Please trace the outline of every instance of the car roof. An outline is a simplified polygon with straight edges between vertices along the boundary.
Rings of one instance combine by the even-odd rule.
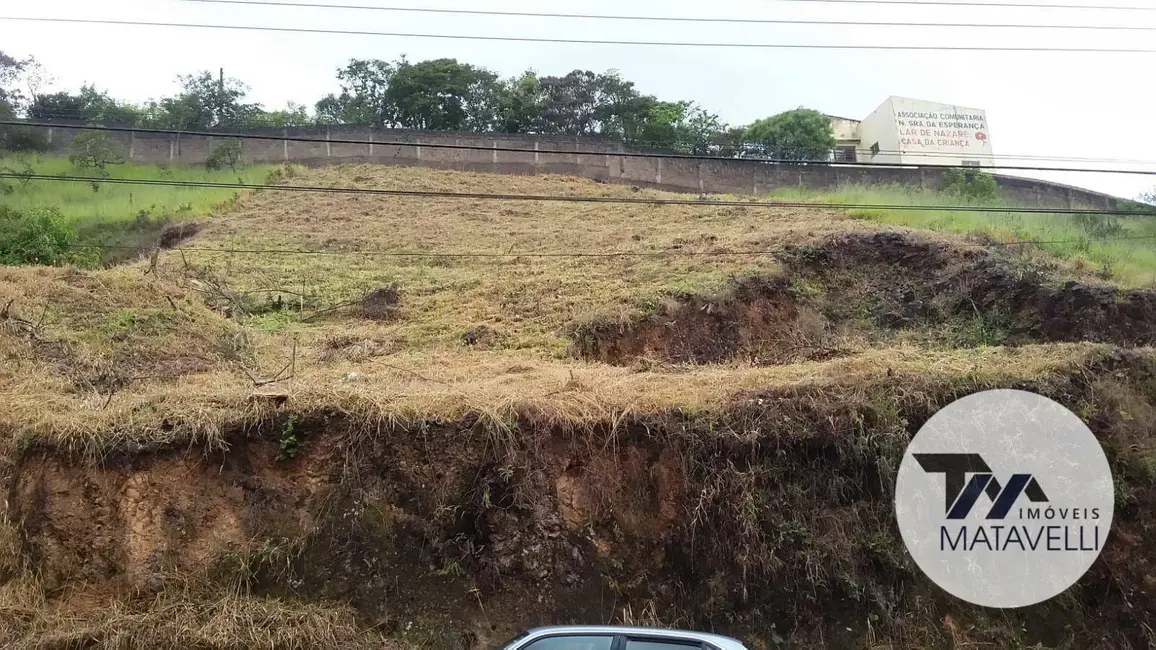
[[[527,637],[538,637],[550,634],[578,634],[582,633],[640,635],[685,639],[708,642],[724,650],[746,650],[742,643],[735,639],[715,634],[685,630],[639,627],[617,626],[573,625],[569,626],[553,626],[533,628],[527,631]]]

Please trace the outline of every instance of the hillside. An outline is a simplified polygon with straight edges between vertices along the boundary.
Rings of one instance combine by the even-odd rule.
[[[0,267],[0,393],[6,509],[0,545],[0,640],[7,647],[377,647],[478,648],[534,624],[642,619],[734,633],[756,647],[1024,647],[1141,647],[1154,643],[1151,545],[1156,473],[1156,295],[1141,272],[1108,284],[1093,267],[994,239],[884,225],[831,209],[431,199],[263,190],[226,201],[209,215],[188,217],[170,247],[109,268]],[[893,521],[890,485],[908,437],[937,409],[964,394],[991,387],[1024,387],[1056,398],[1090,423],[1112,462],[1118,489],[1114,534],[1093,570],[1063,598],[1023,610],[996,613],[954,602],[922,576],[904,551]],[[270,177],[291,184],[636,198],[667,194],[565,177],[519,177],[359,165],[315,169],[283,168]]]

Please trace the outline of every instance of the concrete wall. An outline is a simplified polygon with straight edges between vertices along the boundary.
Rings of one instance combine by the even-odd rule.
[[[663,157],[626,156],[621,142],[603,138],[386,130],[355,126],[255,130],[274,139],[242,138],[242,148],[246,161],[316,165],[362,162],[513,174],[563,174],[682,192],[761,194],[782,188],[795,187],[830,190],[851,185],[905,185],[930,189],[939,186],[939,170],[886,167],[848,167],[824,164],[772,164],[735,159],[703,160]],[[221,137],[114,132],[107,132],[108,137],[134,162],[180,165],[203,163],[212,149],[223,141]],[[1049,182],[1015,177],[996,176],[1008,199],[1022,205],[1060,208],[1081,207],[1116,209],[1115,197]],[[46,128],[54,152],[67,154],[71,140],[84,131],[60,123]],[[432,145],[476,145],[481,150],[441,148]],[[316,138],[318,142],[298,142],[282,139],[286,136]],[[504,147],[531,150],[519,152],[499,150]]]

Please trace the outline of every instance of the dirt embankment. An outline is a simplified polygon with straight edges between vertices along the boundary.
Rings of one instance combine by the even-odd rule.
[[[679,413],[654,414],[580,431],[551,430],[526,420],[514,431],[489,431],[475,421],[426,421],[395,428],[357,423],[348,414],[292,414],[235,436],[227,451],[175,449],[145,454],[113,453],[98,467],[43,449],[29,451],[14,475],[8,496],[10,520],[19,523],[23,549],[50,592],[98,603],[115,596],[143,598],[179,586],[206,595],[228,587],[305,602],[349,602],[363,625],[432,648],[472,648],[528,624],[607,621],[652,606],[669,623],[731,632],[774,648],[776,639],[802,647],[949,647],[977,643],[1088,647],[1143,647],[1154,643],[1156,556],[1141,540],[1153,538],[1156,377],[1151,359],[1121,353],[1046,384],[1016,385],[1052,396],[1086,417],[1109,453],[1120,496],[1112,537],[1092,571],[1062,600],[997,615],[949,600],[925,580],[904,553],[892,517],[891,480],[907,439],[936,408],[978,387],[963,378],[930,384],[916,377],[885,377],[870,385],[806,387],[743,395],[717,417],[698,419]]]
[[[1130,347],[1156,344],[1156,290],[1128,290],[1069,281],[1060,283],[1012,258],[983,248],[955,249],[903,235],[886,233],[870,235],[846,235],[825,244],[786,247],[779,256],[786,272],[779,278],[738,278],[723,296],[676,296],[662,310],[631,322],[595,321],[578,325],[571,333],[578,356],[623,366],[643,357],[662,361],[708,363],[736,359],[767,365],[839,356],[848,341],[885,338],[921,330],[925,337],[950,347],[1065,341],[1099,341]]]

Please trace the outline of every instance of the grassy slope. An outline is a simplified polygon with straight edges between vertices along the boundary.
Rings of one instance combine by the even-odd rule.
[[[789,383],[831,367],[849,373],[842,363],[761,368],[743,367],[641,375],[570,359],[569,327],[593,318],[630,319],[686,293],[711,294],[735,276],[781,272],[771,254],[721,254],[762,251],[868,227],[835,211],[766,208],[461,201],[266,191],[245,196],[231,213],[208,216],[188,252],[164,251],[151,272],[148,260],[102,271],[37,268],[0,268],[0,302],[12,301],[12,314],[41,325],[36,340],[13,343],[15,355],[44,372],[0,371],[0,381],[14,406],[1,416],[19,431],[97,447],[102,436],[148,437],[158,432],[138,410],[179,385],[182,401],[144,410],[160,419],[186,412],[194,437],[244,413],[252,376],[270,378],[292,360],[296,379],[278,384],[318,403],[389,394],[389,417],[418,417],[423,410],[440,409],[450,418],[469,410],[505,411],[540,400],[569,421],[597,418],[634,402],[646,408],[702,408],[733,391],[778,378]],[[363,165],[311,170],[293,183],[488,191],[637,197],[627,188],[562,177],[509,177]],[[633,378],[612,391],[613,400],[557,404],[571,368],[613,384],[620,373]],[[919,355],[920,341],[893,337],[881,354],[877,343],[861,337],[839,342],[867,372],[881,368],[878,358]],[[365,318],[351,302],[389,284],[400,289],[400,310],[394,318]],[[713,253],[577,258],[530,254],[626,252]],[[324,250],[332,255],[249,254],[228,249]],[[139,431],[115,426],[122,408],[134,413]],[[481,326],[492,335],[479,345],[466,345],[466,335]],[[1031,353],[1057,361],[1070,353],[1043,345]],[[928,363],[951,364],[956,351],[928,352]],[[343,374],[356,371],[363,379],[343,384]],[[455,257],[437,254],[483,253],[491,257]],[[230,301],[242,302],[249,315],[241,315]],[[273,311],[270,303],[278,299],[290,307]]]
[[[1131,286],[1148,286],[1156,284],[1156,217],[1150,216],[1107,218],[1119,224],[1119,231],[1096,236],[1088,225],[1082,224],[1080,216],[1060,214],[1020,214],[993,212],[849,209],[850,216],[877,223],[964,234],[983,234],[1003,242],[1030,240],[1048,242],[1039,247],[1058,257],[1072,261],[1077,267],[1096,272],[1106,279],[1113,279]],[[944,206],[961,205],[960,199],[901,187],[849,187],[835,192],[784,190],[773,193],[773,198],[815,200],[847,204],[875,204]],[[1152,237],[1148,239],[1112,239],[1127,237]]]
[[[11,303],[11,319],[0,324],[0,344],[8,362],[0,366],[0,433],[9,458],[33,439],[99,456],[119,442],[221,442],[228,427],[275,417],[277,407],[254,394],[284,394],[295,413],[341,411],[371,427],[477,414],[494,431],[513,433],[518,421],[582,429],[643,414],[675,411],[710,420],[753,391],[824,386],[851,401],[868,382],[891,376],[916,395],[925,383],[956,383],[964,389],[1068,375],[1107,352],[1107,346],[1071,344],[936,350],[897,340],[881,347],[859,340],[845,358],[763,367],[735,364],[624,369],[567,358],[567,325],[596,316],[629,317],[683,292],[713,292],[734,275],[778,273],[771,255],[647,256],[580,258],[528,256],[532,252],[680,251],[722,253],[761,251],[873,226],[835,211],[703,206],[672,207],[434,200],[268,192],[244,195],[230,213],[209,216],[191,248],[297,248],[357,255],[259,255],[198,250],[162,253],[154,270],[146,259],[112,269],[0,268],[0,305]],[[316,647],[372,645],[352,625],[347,611],[309,610],[279,602],[243,599],[217,608],[178,595],[143,609],[117,604],[83,618],[62,610],[32,580],[0,587],[0,614],[20,619],[29,643],[69,638],[74,628],[109,640],[240,647],[257,633]],[[308,171],[294,183],[634,197],[628,188],[558,177],[523,178],[369,166],[348,166]],[[348,307],[325,311],[390,283],[401,289],[400,316],[370,320]],[[225,317],[220,288],[258,313],[273,294],[304,305],[305,317],[291,310]],[[19,555],[18,538],[9,526],[0,527],[0,576]],[[466,346],[462,334],[482,324],[499,334],[490,346]],[[81,184],[70,217],[84,216],[82,199],[106,200]],[[257,388],[252,379],[271,379],[289,365],[291,378]],[[119,202],[105,205],[111,219],[127,206],[127,187]],[[498,254],[484,259],[438,256],[438,252]],[[205,212],[229,194],[199,197]],[[159,197],[154,200],[168,207],[191,199]],[[417,252],[418,256],[383,256],[376,251]]]
[[[26,183],[5,178],[5,183],[13,187],[13,193],[0,193],[0,204],[20,210],[47,205],[56,205],[65,216],[78,222],[127,220],[135,218],[143,211],[154,217],[177,216],[198,216],[208,213],[218,203],[231,197],[233,192],[227,189],[170,187],[139,185],[101,185],[96,192],[89,183],[39,181]],[[208,171],[201,167],[172,167],[166,171],[154,165],[121,164],[108,166],[108,175],[114,178],[259,183],[264,181],[272,167],[267,165],[250,166],[236,170]],[[75,168],[65,156],[9,155],[0,157],[0,168],[17,173],[33,170],[35,174],[81,176],[98,176],[97,171]]]
[[[386,329],[391,339],[410,347],[461,344],[461,336],[471,327],[484,324],[499,332],[501,346],[561,356],[569,342],[562,328],[571,322],[606,314],[636,315],[671,293],[715,291],[733,274],[776,274],[779,264],[769,255],[645,255],[672,249],[684,253],[728,253],[769,250],[775,242],[829,233],[841,228],[839,215],[768,208],[674,206],[438,200],[329,194],[286,195],[273,191],[252,196],[230,214],[210,219],[196,241],[199,248],[274,248],[327,251],[336,255],[272,255],[188,253],[189,259],[227,273],[244,290],[278,288],[305,293],[321,308],[359,297],[379,286],[396,284],[402,291],[407,316]],[[559,177],[503,177],[401,168],[348,166],[311,171],[297,182],[325,185],[353,182],[362,187],[449,189],[455,191],[507,192],[635,197],[629,188]],[[587,253],[595,255],[633,251],[644,255],[594,258],[550,257],[554,254]],[[259,325],[267,330],[284,328],[285,320],[273,317]],[[455,257],[476,252],[489,257]],[[408,257],[381,253],[415,253]]]

